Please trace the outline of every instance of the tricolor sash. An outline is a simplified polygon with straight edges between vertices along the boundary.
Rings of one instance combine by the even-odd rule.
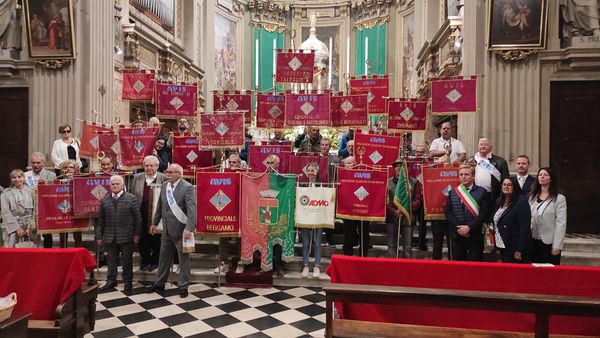
[[[498,169],[491,164],[487,159],[482,158],[478,155],[475,155],[474,158],[478,164],[480,166],[485,170],[495,177],[498,182],[502,181],[501,180],[501,174]]]
[[[479,215],[479,205],[471,195],[467,189],[463,184],[458,185],[455,190],[457,194],[460,198],[463,203],[475,218]]]
[[[172,184],[167,184],[167,188],[166,193],[168,204],[170,208],[174,215],[180,223],[187,224],[188,219],[184,212],[181,209],[176,202],[173,193],[173,189]]]

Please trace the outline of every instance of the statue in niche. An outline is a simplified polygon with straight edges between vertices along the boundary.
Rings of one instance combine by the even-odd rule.
[[[560,0],[560,9],[562,20],[562,29],[563,37],[568,38],[576,36],[600,36],[600,19],[599,4],[600,0]]]

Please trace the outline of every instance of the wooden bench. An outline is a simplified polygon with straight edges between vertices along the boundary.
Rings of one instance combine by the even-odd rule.
[[[514,337],[532,337],[532,333],[512,332],[499,332],[482,330],[386,323],[344,319],[334,319],[333,312],[333,302],[345,302],[375,304],[401,305],[411,305],[482,310],[515,312],[535,314],[535,337],[549,337],[548,323],[549,315],[559,315],[593,317],[600,317],[600,299],[596,298],[549,295],[439,289],[367,285],[355,284],[331,284],[323,288],[326,294],[326,337]],[[552,337],[561,337],[559,334]]]
[[[96,300],[98,293],[98,284],[92,285],[82,284],[82,287],[65,302],[58,305],[56,309],[54,320],[28,320],[28,337],[51,338],[82,337],[87,333],[93,331],[95,323]]]

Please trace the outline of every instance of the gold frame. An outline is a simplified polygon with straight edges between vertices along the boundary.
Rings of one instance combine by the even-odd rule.
[[[545,49],[547,41],[548,11],[548,5],[547,0],[521,0],[527,2],[538,1],[540,6],[539,13],[532,13],[539,16],[539,33],[537,43],[520,43],[516,41],[513,43],[495,43],[493,33],[494,26],[498,25],[493,22],[494,17],[493,8],[496,2],[503,0],[488,0],[487,25],[487,40],[488,50],[493,52],[502,51],[522,51],[527,52],[533,50]],[[503,57],[506,59],[513,59],[511,58]],[[502,52],[499,54],[507,54]]]
[[[67,23],[70,30],[69,39],[71,50],[67,53],[62,53],[58,52],[54,53],[50,52],[45,53],[43,52],[34,52],[33,47],[33,43],[31,27],[31,16],[36,14],[38,11],[31,12],[32,6],[39,10],[40,10],[44,4],[50,3],[50,1],[44,0],[24,0],[27,40],[28,44],[29,56],[31,58],[36,58],[48,60],[60,60],[59,65],[55,65],[54,67],[45,67],[52,69],[60,69],[66,62],[67,59],[76,59],[76,43],[73,12],[73,4],[72,0],[62,0],[68,10],[68,16],[69,22]],[[48,26],[41,22],[46,27]],[[40,65],[44,66],[46,65],[42,64]]]

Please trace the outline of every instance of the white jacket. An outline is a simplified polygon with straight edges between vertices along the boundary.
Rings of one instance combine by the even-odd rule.
[[[547,203],[543,203],[538,209],[538,202],[531,199],[529,200],[532,216],[532,227],[537,215],[537,219],[539,222],[539,234],[543,243],[548,244],[552,244],[552,248],[563,249],[564,242],[567,224],[567,207],[566,196],[559,194],[555,197],[550,199]]]
[[[62,139],[57,139],[54,143],[52,148],[51,155],[52,160],[54,164],[55,169],[60,169],[60,164],[65,161],[69,159],[67,150],[68,144],[64,143]],[[75,148],[76,154],[76,160],[77,164],[81,167],[82,163],[80,159],[79,150],[79,140],[74,138],[71,145]]]

